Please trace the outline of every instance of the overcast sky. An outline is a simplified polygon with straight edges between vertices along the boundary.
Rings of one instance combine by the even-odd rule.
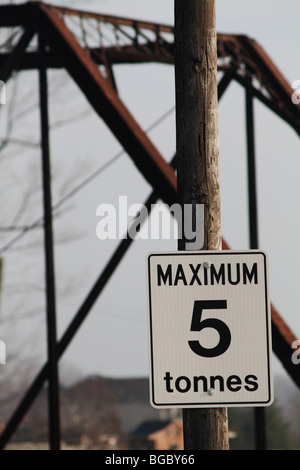
[[[260,248],[268,252],[270,260],[270,284],[271,300],[296,335],[300,335],[300,301],[298,295],[299,273],[298,269],[299,255],[297,251],[300,227],[298,204],[300,197],[300,150],[298,138],[293,130],[270,111],[256,102],[255,111]],[[148,374],[148,352],[145,265],[145,256],[152,251],[176,251],[176,241],[139,240],[134,243],[65,354],[63,361],[76,367],[82,375],[97,374],[112,376],[144,376]],[[117,245],[118,241],[99,241],[96,236],[96,209],[100,203],[117,203],[119,195],[127,195],[130,203],[144,202],[151,190],[127,155],[123,154],[114,164],[101,173],[66,205],[68,209],[55,223],[56,236],[60,241],[56,248],[58,337],[62,334]],[[54,172],[54,203],[58,200],[64,184],[65,193],[119,152],[121,148],[101,121],[89,107],[76,86],[61,71],[49,74],[54,91],[50,96],[50,117],[52,123],[82,112],[87,114],[77,122],[61,127],[54,127],[51,133],[51,154]],[[250,1],[217,0],[217,28],[219,32],[247,34],[260,43],[290,83],[300,78],[298,54],[300,5],[297,0],[283,2],[278,0]],[[232,249],[249,249],[247,214],[245,122],[244,115],[244,91],[238,84],[231,84],[219,106],[221,200],[222,208],[222,234]],[[174,71],[171,65],[134,65],[115,67],[119,95],[145,130],[174,106]],[[70,6],[120,16],[173,24],[173,1],[115,0],[63,2]],[[8,286],[24,280],[24,270],[31,275],[31,285],[43,282],[42,252],[13,251],[6,253],[4,282]],[[26,317],[21,325],[16,321],[10,326],[15,338],[25,330],[29,336],[20,342],[27,345],[27,353],[33,362],[43,363],[46,354],[44,313],[40,311],[37,316]],[[170,161],[175,151],[174,111],[150,133],[150,137],[165,158]],[[15,175],[15,185],[24,184],[23,171],[19,174],[21,167],[33,165],[35,173],[28,173],[34,180],[39,170],[31,160],[32,155],[38,156],[38,151],[29,149],[21,163],[15,156],[11,162],[5,161],[6,174]],[[31,293],[29,289],[27,293],[30,297],[25,310],[39,310],[43,302],[43,293]],[[38,126],[33,128],[29,117],[20,131],[35,141],[39,141]],[[24,88],[34,90],[36,75],[28,72],[24,77]],[[26,223],[41,214],[37,201]],[[10,305],[11,300],[4,296],[2,310],[5,320],[5,307]],[[7,204],[5,208],[6,221],[10,220]],[[12,341],[6,326],[7,342]],[[275,371],[282,370],[275,360]],[[19,202],[16,194],[14,214]],[[18,312],[23,313],[19,305]]]

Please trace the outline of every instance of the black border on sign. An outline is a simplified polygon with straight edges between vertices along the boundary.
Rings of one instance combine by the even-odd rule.
[[[150,357],[151,371],[150,393],[152,400],[152,405],[157,408],[169,408],[174,407],[188,408],[193,407],[206,408],[224,406],[226,407],[231,405],[236,407],[241,406],[268,406],[272,404],[273,399],[272,395],[271,374],[271,363],[270,358],[271,344],[271,328],[269,328],[269,324],[270,306],[268,292],[268,285],[267,256],[265,252],[260,250],[229,250],[221,250],[217,251],[202,251],[198,252],[190,251],[184,251],[157,253],[150,253],[147,258],[148,292],[149,311]],[[239,402],[235,401],[214,402],[176,403],[156,403],[154,397],[154,372],[153,349],[152,311],[152,306],[150,266],[150,261],[151,257],[174,256],[187,256],[196,255],[200,256],[207,255],[211,256],[212,255],[250,255],[253,254],[258,254],[263,255],[264,263],[265,304],[266,324],[267,352],[268,378],[268,401],[243,401]]]

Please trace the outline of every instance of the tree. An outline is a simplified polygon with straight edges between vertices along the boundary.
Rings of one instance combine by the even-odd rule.
[[[2,403],[7,407],[10,402],[15,403],[17,396],[22,395],[31,378],[45,359],[45,310],[43,250],[43,220],[41,200],[41,161],[39,135],[39,99],[37,89],[37,72],[15,72],[6,85],[6,104],[0,107],[0,156],[1,178],[0,227],[0,256],[3,261],[3,280],[1,287],[0,339],[7,344],[7,358],[6,365],[1,367],[0,386]],[[89,107],[75,109],[79,102],[75,99],[72,107],[65,106],[74,96],[74,89],[68,87],[67,73],[61,70],[49,73],[50,79],[51,123],[50,130],[60,129],[76,119],[81,119],[88,115]],[[73,165],[74,170],[69,172],[63,171],[61,162],[54,161],[52,179],[54,201],[60,201],[84,174],[88,166],[84,157],[77,167]],[[0,32],[0,52],[10,52],[17,41],[21,28],[2,28]],[[73,240],[80,234],[73,229],[64,227],[56,229],[55,238],[56,245]],[[75,290],[77,285],[74,277],[66,282],[63,272],[59,279],[57,293],[66,297]],[[59,221],[59,215],[69,207],[60,205],[54,216]],[[61,112],[64,105],[67,111]],[[58,275],[63,271],[59,268]]]

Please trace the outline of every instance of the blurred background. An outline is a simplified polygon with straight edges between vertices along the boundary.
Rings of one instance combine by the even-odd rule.
[[[0,338],[6,345],[6,364],[0,366],[1,413],[0,422],[4,423],[47,358],[46,333],[43,230],[39,220],[43,213],[42,196],[38,77],[37,71],[23,71],[15,74],[6,85],[6,104],[0,108],[0,163],[1,167],[0,232],[0,255],[2,259]],[[99,240],[96,235],[96,208],[103,203],[118,205],[119,195],[127,195],[129,204],[143,203],[151,192],[151,188],[105,124],[93,110],[82,93],[64,69],[48,70],[53,204],[57,207],[54,220],[55,254],[55,274],[57,294],[57,333],[60,338],[118,244],[120,240]],[[114,437],[136,430],[141,423],[130,415],[173,423],[179,416],[157,416],[147,403],[148,347],[145,257],[150,251],[170,251],[178,249],[176,240],[139,240],[133,243],[60,361],[59,369],[63,404],[74,400],[72,419],[70,408],[62,406],[66,429],[80,428],[72,442],[82,442],[82,428],[86,429],[86,446],[94,442],[100,422],[88,422],[100,400],[110,406],[111,414],[99,421],[104,424],[102,446],[109,449],[122,441]],[[271,300],[295,335],[300,334],[300,300],[298,296],[299,271],[298,238],[300,226],[297,204],[300,198],[299,176],[300,172],[299,140],[294,130],[259,102],[255,101],[255,122],[257,175],[259,247],[269,253]],[[221,200],[223,237],[232,249],[249,249],[246,158],[246,132],[243,88],[235,82],[230,84],[219,105]],[[216,0],[218,33],[244,34],[254,38],[267,52],[290,84],[300,78],[299,61],[297,57],[299,37],[298,29],[299,1],[291,0],[287,4],[277,0],[228,1]],[[119,96],[164,157],[169,163],[175,153],[175,102],[174,69],[173,65],[151,64],[114,65],[114,73]],[[274,447],[297,447],[300,443],[300,429],[294,417],[299,398],[294,385],[274,355],[275,394],[276,398],[269,424],[271,431],[277,422],[278,432],[270,445]],[[109,0],[61,1],[52,4],[134,19],[173,25],[173,1]],[[241,425],[236,432],[234,425],[240,419],[233,410],[230,424],[232,445],[252,446]],[[35,440],[46,441],[47,421],[46,411],[42,406],[34,408],[44,430]],[[22,429],[17,441],[32,440],[32,431]],[[253,424],[248,409],[239,412],[247,416],[250,436]],[[9,30],[1,32],[2,48],[8,42]],[[93,28],[84,32],[91,37],[97,33]],[[81,405],[79,397],[84,397],[87,409]],[[142,430],[149,435],[159,428]],[[86,401],[87,389],[92,394]],[[238,437],[244,440],[238,445]]]

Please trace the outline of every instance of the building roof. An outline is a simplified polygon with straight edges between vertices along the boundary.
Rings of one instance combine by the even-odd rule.
[[[149,421],[145,421],[138,426],[131,434],[133,435],[131,436],[140,436],[140,437],[144,436],[148,436],[148,435],[158,431],[165,428],[167,426],[173,421],[171,420],[153,420]]]

